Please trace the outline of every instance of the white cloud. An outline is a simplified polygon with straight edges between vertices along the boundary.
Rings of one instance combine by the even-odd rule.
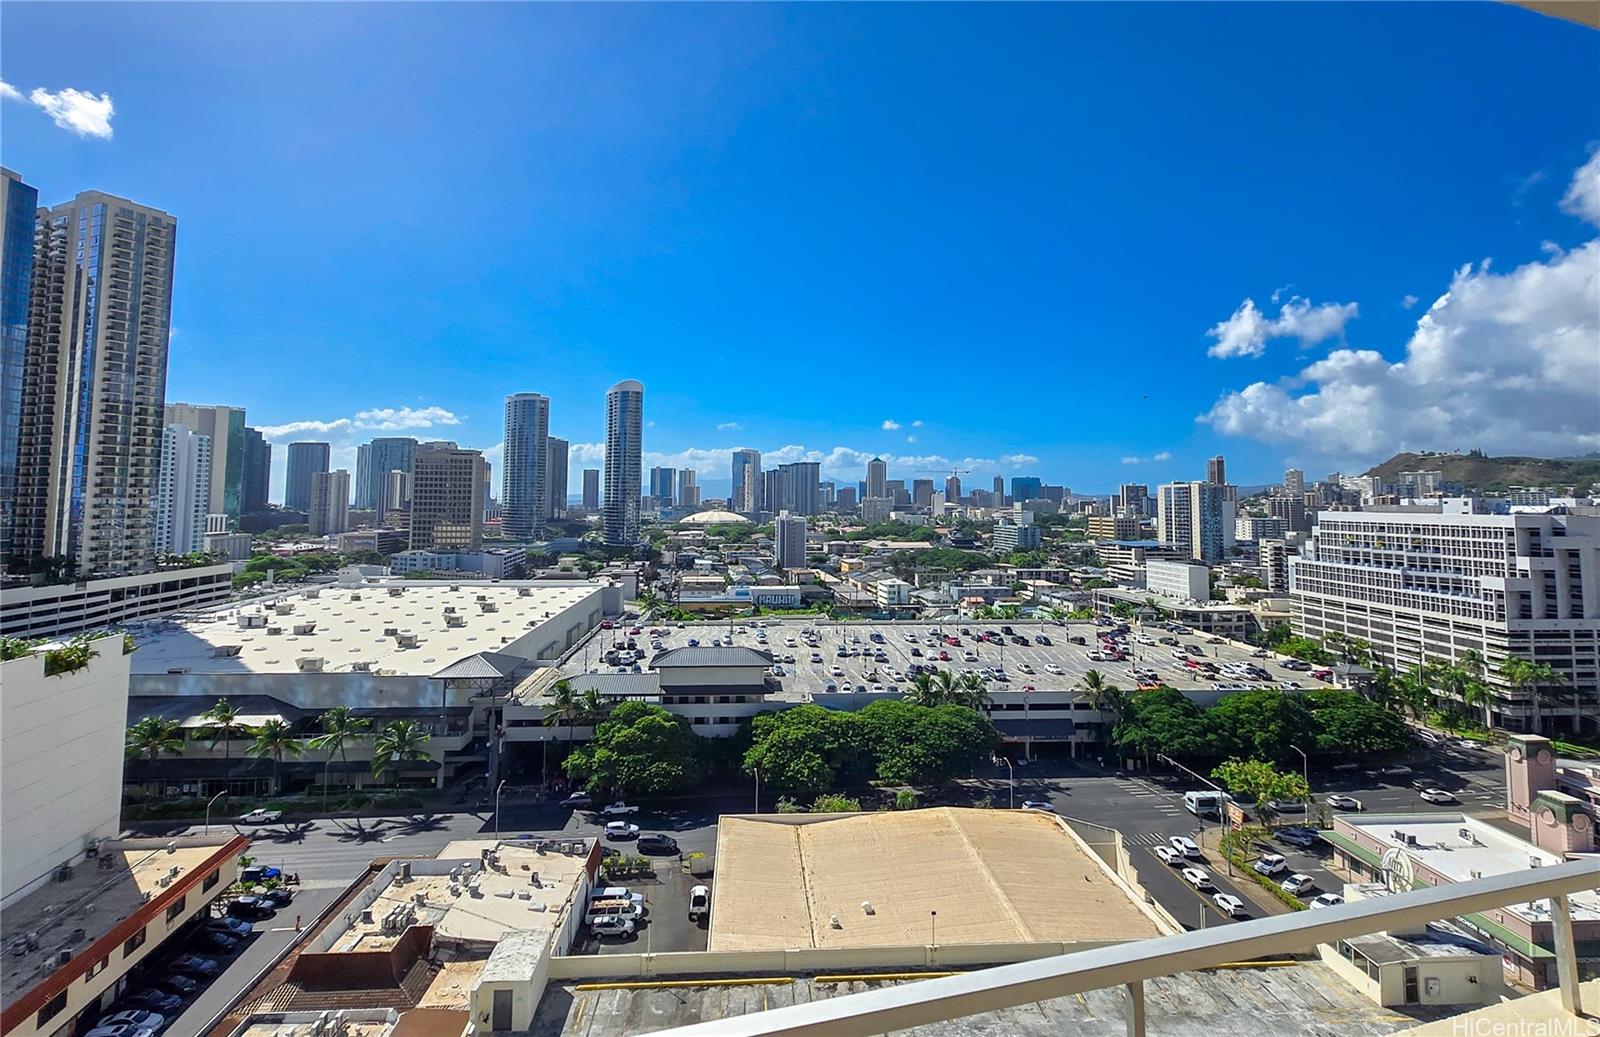
[[[739,423],[730,421],[716,425],[716,431],[728,431],[739,430],[741,427]]]
[[[24,100],[22,93],[14,86],[0,79],[0,99],[20,101]]]
[[[1600,148],[1597,148],[1582,167],[1577,170],[1560,203],[1563,211],[1600,226]]]
[[[917,437],[914,435],[908,435],[906,438],[906,442],[909,444],[913,444],[917,442]]]
[[[1420,300],[1415,294],[1406,294],[1401,301],[1402,307],[1408,310],[1412,309]]]
[[[891,419],[885,419],[882,424],[882,429],[886,431],[898,431],[902,426],[897,422]]]
[[[1224,395],[1202,419],[1227,434],[1292,445],[1329,460],[1356,463],[1377,460],[1401,450],[1482,448],[1487,451],[1565,456],[1600,448],[1600,243],[1600,239],[1500,275],[1487,264],[1464,266],[1454,274],[1449,288],[1419,320],[1400,361],[1391,362],[1374,350],[1339,349],[1279,383],[1258,382]],[[1575,180],[1568,197],[1587,197],[1579,182],[1600,170],[1593,158]]]
[[[1171,453],[1167,451],[1162,451],[1153,455],[1151,460],[1155,462],[1161,462],[1170,461],[1172,457]]]
[[[92,136],[109,140],[113,135],[111,124],[114,108],[111,95],[103,93],[97,95],[68,87],[56,93],[37,87],[29,95],[29,100],[51,117],[57,126],[74,132],[81,136]]]
[[[1151,462],[1163,462],[1171,460],[1172,454],[1168,451],[1163,450],[1152,455],[1148,458],[1132,455],[1121,457],[1121,463],[1125,465],[1136,465]]]
[[[1346,323],[1358,315],[1358,304],[1328,303],[1317,305],[1302,297],[1294,296],[1281,306],[1277,318],[1268,318],[1248,297],[1229,318],[1208,329],[1207,335],[1218,340],[1207,350],[1212,357],[1261,356],[1269,339],[1294,338],[1303,346],[1310,346],[1331,338],[1342,337]],[[1274,302],[1283,290],[1272,294]]]
[[[920,428],[924,424],[922,420],[919,419],[912,422],[912,428]]]
[[[1121,459],[1121,463],[1125,465],[1136,465],[1142,463],[1142,459],[1137,456],[1123,456]]]
[[[328,435],[335,433],[351,434],[361,431],[386,432],[427,429],[439,426],[460,425],[465,418],[441,407],[425,407],[375,408],[357,412],[353,417],[344,417],[328,420],[301,420],[273,426],[257,426],[267,440],[278,441],[313,433]]]

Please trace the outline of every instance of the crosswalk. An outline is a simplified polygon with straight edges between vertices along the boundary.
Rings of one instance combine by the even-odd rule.
[[[1166,816],[1177,816],[1183,813],[1181,806],[1173,801],[1173,793],[1142,779],[1124,779],[1115,780],[1116,787],[1126,795],[1143,801],[1154,810]]]

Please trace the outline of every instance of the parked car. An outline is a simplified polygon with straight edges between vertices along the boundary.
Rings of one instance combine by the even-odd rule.
[[[1025,800],[1022,805],[1022,809],[1052,813],[1054,813],[1054,807],[1048,801]]]
[[[247,936],[253,931],[253,927],[248,923],[238,919],[220,916],[207,919],[203,924],[203,928],[212,931],[219,931],[234,937]]]
[[[1302,873],[1296,873],[1289,876],[1280,882],[1280,887],[1286,892],[1298,896],[1316,888],[1316,883],[1313,877]]]
[[[264,899],[253,895],[239,896],[227,904],[227,911],[230,916],[241,919],[254,920],[264,919],[273,915],[276,910],[275,906]]]
[[[1436,788],[1428,788],[1420,791],[1420,797],[1427,802],[1438,804],[1448,804],[1457,802],[1456,797],[1448,791]]]
[[[1304,800],[1294,800],[1274,799],[1267,801],[1266,806],[1275,813],[1304,813],[1308,807]]]
[[[168,973],[160,978],[156,983],[160,988],[174,993],[184,998],[189,998],[198,993],[200,985],[196,980],[188,976],[177,973]]]
[[[157,1030],[150,1028],[123,1024],[112,1026],[98,1026],[88,1031],[83,1037],[155,1037]]]
[[[641,854],[673,855],[679,852],[678,845],[672,837],[662,834],[651,834],[639,838],[637,848]]]
[[[617,937],[626,939],[632,937],[636,931],[636,924],[632,919],[616,916],[603,916],[595,919],[590,923],[590,931],[596,938]]]
[[[1195,842],[1187,836],[1176,835],[1169,837],[1168,843],[1171,847],[1188,859],[1202,859],[1202,852]]]
[[[1486,748],[1486,743],[1480,742],[1472,739],[1462,738],[1454,740],[1451,744],[1456,748],[1466,750],[1478,750]]]
[[[1202,891],[1209,890],[1214,888],[1209,874],[1203,869],[1192,867],[1186,867],[1180,872],[1184,879],[1197,889]]]
[[[233,952],[239,943],[240,937],[221,931],[209,929],[204,929],[194,937],[194,946],[213,954],[229,954]]]
[[[625,900],[638,906],[641,914],[645,911],[645,899],[643,894],[632,891],[629,887],[621,886],[610,886],[608,887],[598,887],[591,890],[589,897],[591,903],[607,900]]]
[[[606,823],[604,830],[605,839],[614,841],[618,840],[635,839],[639,837],[640,830],[638,825],[623,821],[613,821]]]
[[[169,968],[176,972],[197,976],[208,977],[216,975],[219,971],[219,966],[215,960],[192,954],[180,954],[169,963]]]
[[[1425,743],[1433,745],[1441,745],[1445,740],[1439,735],[1431,731],[1418,729],[1413,732],[1418,739]]]
[[[604,806],[600,811],[603,816],[617,818],[633,815],[639,813],[639,807],[629,804],[624,801],[617,801]]]
[[[1043,634],[1038,634],[1033,639],[1038,645],[1045,646],[1051,646],[1052,642],[1050,638]],[[1078,644],[1085,644],[1084,638],[1079,637],[1073,637],[1072,642]]]
[[[696,885],[691,888],[689,898],[688,917],[692,920],[697,920],[708,915],[710,907],[710,892],[709,887],[702,885]]]
[[[1286,870],[1287,866],[1286,860],[1282,855],[1269,853],[1261,855],[1252,865],[1252,869],[1263,875],[1274,875]]]
[[[1323,893],[1312,899],[1309,903],[1310,909],[1317,909],[1335,907],[1344,904],[1344,899],[1341,894]]]
[[[116,1012],[100,1019],[96,1027],[121,1026],[158,1030],[165,1024],[167,1018],[160,1014],[142,1009],[130,1009]]]
[[[1359,811],[1363,809],[1361,801],[1351,796],[1340,794],[1332,794],[1327,797],[1326,801],[1328,805],[1337,809]]]
[[[122,1003],[129,1008],[146,1010],[171,1017],[176,1016],[183,1003],[183,999],[178,995],[152,988],[138,991],[124,998]]]
[[[290,905],[293,900],[293,891],[286,886],[278,886],[258,894],[259,898],[277,910]]]
[[[1230,894],[1222,893],[1215,893],[1212,898],[1217,907],[1231,917],[1241,917],[1246,915],[1244,902],[1239,898]]]
[[[1179,866],[1186,860],[1181,853],[1170,846],[1159,845],[1153,848],[1154,854],[1164,863],[1170,866]]]
[[[279,868],[271,866],[251,866],[240,869],[238,876],[239,881],[247,885],[261,883],[269,880],[281,878],[281,872]]]
[[[271,810],[259,808],[241,815],[238,820],[240,824],[261,824],[278,822],[282,816],[282,812],[278,810]]]
[[[1284,828],[1275,833],[1278,840],[1287,844],[1303,848],[1315,845],[1320,839],[1320,834],[1309,829],[1301,828]]]

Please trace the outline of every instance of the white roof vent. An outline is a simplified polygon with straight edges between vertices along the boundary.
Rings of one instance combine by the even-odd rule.
[[[235,644],[220,644],[214,646],[212,654],[214,658],[228,658],[237,657],[240,653],[242,646]]]
[[[312,657],[308,656],[298,658],[296,662],[298,669],[302,672],[322,672],[325,664],[325,659],[321,657]]]
[[[315,632],[317,623],[313,622],[296,623],[293,628],[294,635],[309,635]]]

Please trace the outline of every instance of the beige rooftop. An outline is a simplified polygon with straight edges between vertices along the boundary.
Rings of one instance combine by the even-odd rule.
[[[718,825],[716,896],[712,916],[710,951],[727,951],[916,945],[931,940],[932,912],[937,910],[937,942],[946,944],[1114,941],[1163,935],[1156,923],[1081,841],[1054,816],[1037,812],[943,807],[922,810],[811,817],[800,815],[723,816]]]

